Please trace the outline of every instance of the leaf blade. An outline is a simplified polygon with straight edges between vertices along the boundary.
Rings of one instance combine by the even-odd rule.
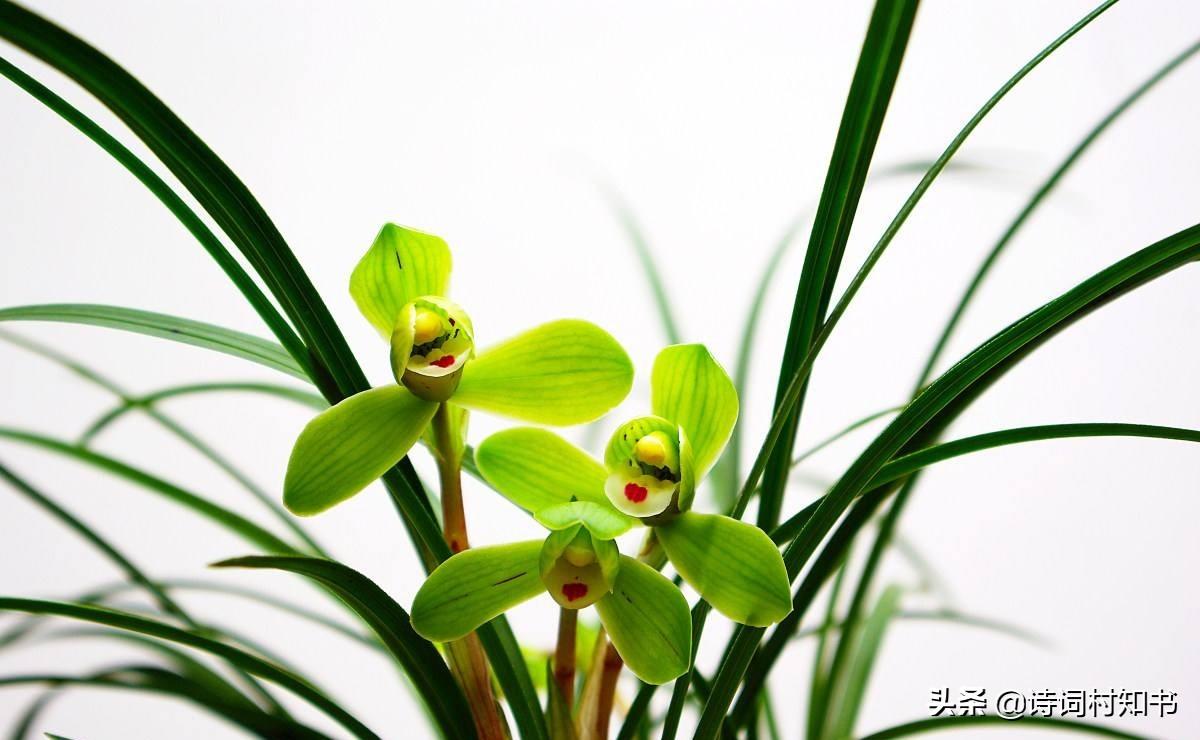
[[[214,567],[232,568],[275,569],[298,574],[315,581],[342,600],[364,619],[404,669],[442,729],[450,737],[472,737],[474,733],[470,710],[461,691],[437,651],[411,627],[409,615],[397,603],[372,581],[357,571],[337,562],[314,558],[294,557],[245,557],[219,562]]]
[[[244,359],[307,381],[310,377],[280,345],[248,334],[206,323],[159,313],[115,306],[91,304],[45,304],[0,309],[0,321],[38,321],[72,323],[116,329],[179,342],[219,352]]]

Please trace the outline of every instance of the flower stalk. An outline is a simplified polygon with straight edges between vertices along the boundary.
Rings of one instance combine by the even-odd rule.
[[[456,444],[449,405],[444,402],[439,404],[431,422],[436,449],[436,454],[441,491],[441,501],[444,537],[453,554],[469,548],[465,511],[462,497],[461,468],[462,463],[460,446]]]
[[[554,663],[554,679],[568,711],[572,711],[575,695],[578,609],[560,608],[560,614]]]
[[[447,655],[452,671],[462,687],[472,713],[477,734],[481,740],[506,740],[509,734],[494,694],[489,668],[482,645],[476,633],[472,632],[461,639],[446,643]],[[461,479],[462,449],[452,416],[454,412],[447,403],[441,402],[430,421],[440,481],[444,537],[452,552],[457,553],[469,548]]]

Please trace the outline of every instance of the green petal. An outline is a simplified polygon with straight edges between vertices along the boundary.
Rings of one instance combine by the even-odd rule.
[[[444,642],[459,639],[511,608],[545,591],[539,573],[539,556],[543,543],[540,539],[512,544],[470,549],[454,555],[436,568],[421,587],[415,597],[411,612],[412,625],[421,636],[431,641]]]
[[[731,620],[751,626],[764,627],[779,621],[791,611],[790,583],[780,551],[762,530],[747,523],[723,516],[686,512],[670,522],[656,528],[655,532],[671,562],[685,581],[716,609]]]
[[[482,352],[464,368],[462,380],[455,396],[455,402],[468,407],[532,422],[559,425],[571,425],[592,421],[612,409],[624,399],[632,386],[633,366],[625,351],[608,333],[591,323],[578,320],[559,320],[539,326]]]
[[[646,565],[627,556],[621,556],[613,593],[597,602],[596,607],[602,622],[617,651],[634,674],[644,682],[657,685],[673,680],[684,673],[690,664],[691,644],[691,618],[687,602],[682,593],[662,574]]]
[[[672,345],[662,350],[656,359],[652,373],[652,412],[683,426],[692,447],[698,481],[717,459],[727,443],[737,419],[739,406],[736,390],[728,375],[702,344]]]
[[[370,248],[353,271],[350,282],[350,293],[365,318],[386,338],[390,338],[401,310],[407,303],[421,296],[444,296],[447,290],[451,266],[451,255],[448,247],[443,240],[435,236],[389,223],[384,225]]]
[[[605,472],[603,466],[586,453],[552,432],[536,428],[522,427],[502,431],[487,438],[475,450],[475,460],[479,471],[490,485],[515,504],[532,513],[576,499],[608,505],[604,493]]]
[[[544,526],[552,530],[566,529],[576,524],[583,524],[595,539],[610,540],[626,533],[637,521],[613,509],[607,502],[603,504],[587,501],[574,501],[561,504],[557,504],[535,511],[535,518]]]
[[[308,423],[295,443],[288,465],[284,486],[284,503],[291,512],[304,516],[316,514],[356,494],[379,477],[408,453],[432,418],[438,405],[417,398],[401,386],[389,385],[355,394],[323,412]]]

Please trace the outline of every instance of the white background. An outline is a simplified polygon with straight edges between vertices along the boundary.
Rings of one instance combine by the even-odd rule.
[[[599,321],[627,346],[640,371],[625,414],[646,407],[648,366],[664,339],[635,259],[595,183],[610,182],[633,203],[666,274],[687,341],[705,341],[730,368],[750,290],[777,236],[819,193],[870,3],[285,3],[38,0],[33,5],[109,53],[157,93],[223,157],[264,204],[326,299],[373,381],[387,381],[387,354],[346,294],[348,272],[386,219],[442,234],[455,249],[454,297],[471,312],[483,345],[546,319],[571,315]],[[944,576],[960,609],[1028,626],[1053,642],[1050,651],[952,624],[899,622],[888,636],[858,729],[863,732],[926,716],[931,688],[1178,690],[1180,711],[1172,721],[1124,719],[1113,724],[1155,736],[1195,737],[1200,726],[1197,451],[1189,445],[1147,439],[1036,443],[953,461],[927,475],[900,527]],[[817,440],[860,416],[902,401],[963,283],[1038,182],[1117,100],[1200,33],[1200,8],[1186,0],[1126,0],[1070,42],[1001,102],[960,153],[988,171],[944,176],[919,206],[832,339],[814,376],[799,444]],[[102,151],[8,82],[0,85],[0,305],[92,301],[157,310],[267,335],[256,316],[174,218]],[[947,358],[957,357],[1007,323],[1113,261],[1198,220],[1200,61],[1190,62],[1108,132],[1015,242],[978,298]],[[1111,305],[1040,349],[967,412],[950,436],[1035,423],[1125,421],[1200,427],[1197,272],[1189,267]],[[975,110],[1012,72],[1091,7],[1087,0],[992,3],[931,0],[922,6],[875,160],[879,166],[936,155]],[[247,545],[143,491],[55,457],[2,443],[0,457],[116,541],[156,576],[203,576],[206,562],[247,552]],[[319,629],[225,597],[182,596],[193,610],[252,634],[296,661],[386,738],[424,737],[421,715],[384,660]],[[33,505],[7,490],[0,499],[0,593],[64,598],[118,575],[108,562]],[[8,327],[72,353],[138,392],[192,380],[279,379],[257,366],[188,347],[97,329],[15,323]],[[245,396],[199,396],[168,408],[277,495],[291,441],[310,413],[284,402]],[[56,701],[41,726],[77,739],[237,737],[235,732],[180,703],[81,690]],[[113,399],[41,359],[1,346],[0,423],[71,438]],[[338,556],[375,578],[406,606],[420,582],[414,555],[383,493],[376,487],[309,524]],[[99,440],[99,447],[268,523],[245,493],[144,419],[130,418]],[[751,446],[765,429],[803,244],[774,276],[744,414]],[[134,648],[74,640],[10,650],[0,658],[0,674],[106,665]],[[473,541],[484,544],[539,536],[536,525],[476,485],[466,495]],[[847,274],[859,263],[915,181],[893,178],[866,191],[846,258]],[[797,644],[775,673],[774,696],[788,736],[797,736],[807,694],[809,644]],[[61,77],[7,46],[3,52],[131,142],[114,119]],[[214,575],[287,595],[330,613],[332,605],[285,574]],[[523,642],[548,647],[554,611],[543,601],[513,615]],[[867,430],[811,462],[810,476],[832,478],[871,437]],[[711,619],[701,665],[711,668],[728,629]],[[0,691],[0,719],[14,715],[35,692]],[[816,492],[798,484],[784,506],[791,514]],[[884,579],[913,583],[912,570],[896,560]],[[502,424],[477,416],[473,441]]]

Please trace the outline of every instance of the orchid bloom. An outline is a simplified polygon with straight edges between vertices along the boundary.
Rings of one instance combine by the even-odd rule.
[[[779,549],[760,528],[728,517],[691,511],[696,487],[724,450],[737,418],[739,402],[731,380],[702,344],[668,346],[657,356],[651,378],[653,415],[640,417],[619,426],[608,443],[603,464],[550,431],[526,427],[507,430],[488,437],[476,450],[476,464],[491,486],[518,506],[535,513],[562,502],[567,495],[609,508],[610,513],[654,528],[655,537],[681,577],[718,611],[738,623],[765,627],[785,617],[791,610],[790,582]]]
[[[462,450],[468,408],[537,423],[567,426],[594,420],[622,401],[631,387],[633,370],[625,350],[607,333],[590,322],[559,319],[539,326],[488,349],[478,351],[471,317],[446,297],[451,269],[450,249],[439,237],[387,223],[352,273],[349,291],[363,315],[391,345],[391,367],[396,382],[355,394],[314,417],[300,433],[290,458],[284,484],[284,503],[294,514],[314,515],[356,494],[401,460],[422,436],[440,405],[445,405],[457,438],[438,448]]]
[[[411,618],[414,629],[427,640],[445,642],[459,639],[502,613],[544,592],[565,609],[580,609],[594,605],[614,647],[631,670],[646,683],[661,684],[680,676],[690,666],[691,620],[687,601],[671,581],[648,565],[620,554],[613,539],[633,527],[633,520],[593,501],[578,500],[552,504],[536,513],[537,520],[552,531],[546,539],[475,548],[454,555],[436,567],[413,599]]]

